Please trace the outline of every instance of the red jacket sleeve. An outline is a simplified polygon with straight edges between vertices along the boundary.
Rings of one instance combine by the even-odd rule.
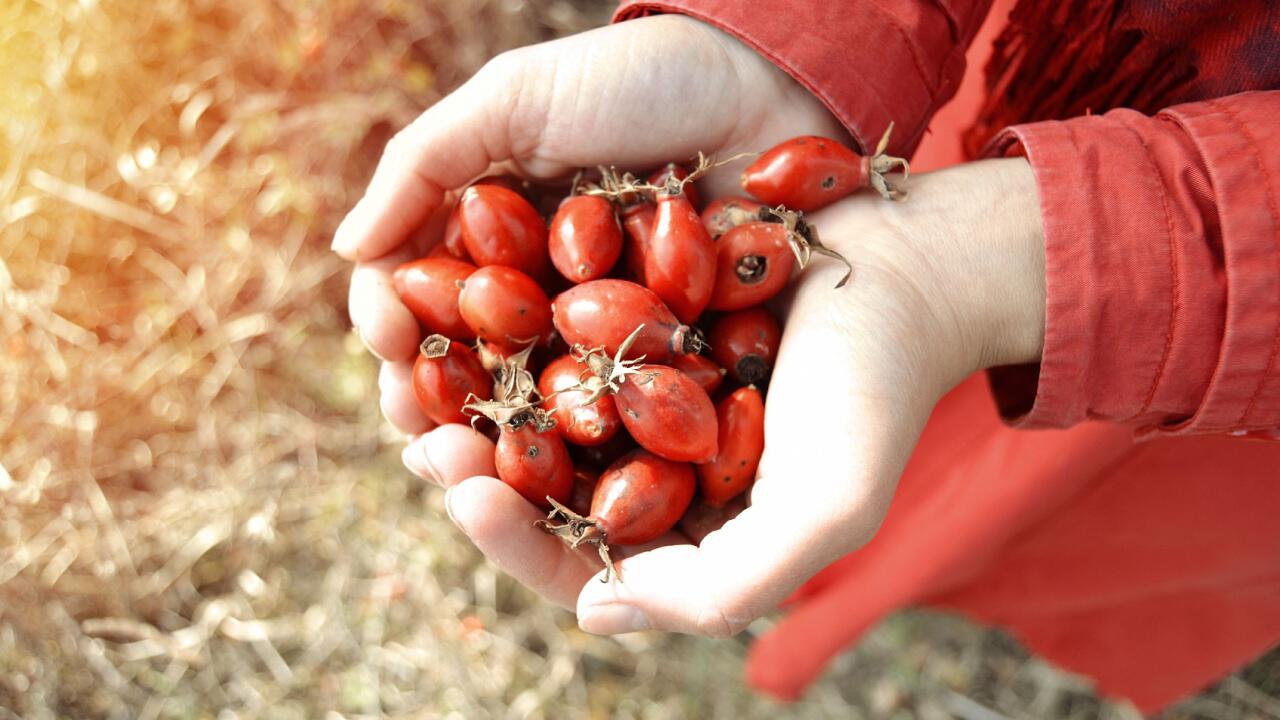
[[[964,52],[990,7],[991,0],[898,0],[894,2],[807,0],[667,0],[661,1],[625,0],[616,12],[615,21],[657,13],[680,13],[703,20],[737,37],[787,72],[818,97],[850,131],[863,150],[874,145],[891,120],[896,128],[889,153],[908,158],[917,146],[935,110],[953,96],[965,69]]]
[[[1025,155],[1033,167],[1039,190],[1046,241],[1047,283],[1046,334],[1043,359],[1037,368],[996,369],[990,377],[1005,416],[1021,427],[1064,427],[1090,418],[1137,423],[1142,435],[1274,431],[1280,427],[1280,122],[1280,92],[1257,92],[1172,107],[1151,118],[1126,109],[1072,120],[1015,126],[1000,133],[988,148],[988,154]]]

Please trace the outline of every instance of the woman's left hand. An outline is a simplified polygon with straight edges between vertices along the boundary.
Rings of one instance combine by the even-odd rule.
[[[855,272],[847,287],[834,289],[845,267],[820,257],[797,278],[783,308],[784,337],[768,392],[765,451],[747,509],[694,546],[674,534],[652,547],[635,549],[617,564],[622,583],[592,580],[602,570],[594,552],[575,551],[532,525],[543,514],[492,475],[492,443],[463,426],[443,426],[408,446],[403,457],[410,469],[447,487],[446,504],[454,521],[494,563],[555,603],[576,608],[582,628],[595,633],[616,633],[648,628],[714,636],[732,635],[776,606],[822,567],[865,544],[879,528],[906,462],[934,405],[946,391],[977,369],[1038,360],[1043,340],[1044,290],[1043,240],[1035,181],[1025,159],[976,162],[910,179],[908,200],[890,204],[867,192],[810,216],[825,243],[851,260]]]

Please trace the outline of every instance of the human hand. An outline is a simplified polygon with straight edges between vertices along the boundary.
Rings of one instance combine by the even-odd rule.
[[[463,426],[439,427],[405,448],[406,466],[451,488],[446,495],[451,515],[486,554],[508,572],[561,605],[578,608],[582,626],[597,632],[620,632],[638,625],[712,635],[732,633],[768,610],[820,567],[863,543],[877,528],[902,467],[932,405],[945,389],[972,370],[1005,358],[1033,359],[1038,351],[1039,316],[1024,311],[1044,305],[1035,260],[1040,225],[1029,169],[1015,159],[914,179],[912,200],[898,207],[860,197],[813,216],[828,243],[854,261],[858,273],[851,287],[834,292],[835,272],[816,265],[799,278],[787,314],[787,328],[770,393],[766,427],[767,446],[751,508],[694,547],[674,533],[622,560],[625,583],[589,583],[599,558],[573,551],[531,527],[541,514],[493,476],[492,444]],[[373,351],[386,360],[380,382],[385,415],[411,436],[431,429],[413,402],[408,377],[419,337],[417,324],[392,291],[388,273],[402,260],[421,255],[436,240],[453,194],[475,177],[504,171],[543,181],[560,178],[578,167],[609,163],[638,169],[704,151],[722,154],[761,149],[798,134],[844,135],[834,118],[790,77],[728,36],[686,17],[662,16],[619,25],[504,55],[406,129],[390,144],[369,191],[339,228],[334,250],[357,263],[350,300],[353,321]],[[712,196],[735,190],[734,178],[715,173],[705,181]],[[1001,281],[1007,273],[1028,280],[1025,285]],[[1007,220],[1001,233],[990,228],[991,218]]]
[[[1037,360],[1042,346],[1044,301],[1043,239],[1034,179],[1024,159],[985,161],[911,178],[907,202],[886,203],[866,193],[810,216],[825,243],[853,262],[854,276],[846,288],[834,289],[844,266],[819,260],[798,277],[780,309],[785,328],[766,403],[765,449],[747,509],[694,545],[673,532],[648,547],[630,548],[616,566],[622,582],[599,583],[600,562],[592,550],[573,550],[532,526],[542,514],[492,475],[492,442],[460,426],[446,426],[428,434],[404,455],[411,469],[444,484],[450,516],[495,564],[553,601],[576,610],[583,629],[609,634],[649,628],[715,636],[731,635],[773,608],[819,569],[870,540],[884,517],[900,474],[934,405],[942,394],[976,369]]]
[[[810,133],[842,138],[846,135],[834,117],[809,93],[778,68],[727,34],[685,16],[665,15],[609,26],[560,40],[508,52],[494,59],[457,91],[439,102],[391,140],[366,193],[339,226],[332,248],[355,263],[348,303],[353,324],[373,352],[384,360],[379,382],[383,412],[392,424],[410,436],[430,430],[432,424],[417,410],[410,387],[411,366],[420,340],[417,323],[395,294],[389,274],[400,262],[419,257],[440,238],[444,218],[457,191],[479,176],[508,171],[539,182],[567,178],[575,169],[605,164],[640,170],[704,152],[722,155],[765,148],[794,135]],[[713,196],[735,190],[736,178],[727,171],[709,175],[702,183]]]

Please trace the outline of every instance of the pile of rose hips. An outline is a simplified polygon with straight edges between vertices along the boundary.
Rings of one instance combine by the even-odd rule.
[[[673,163],[643,181],[604,167],[594,183],[578,178],[548,224],[517,181],[507,177],[483,178],[464,191],[447,224],[443,241],[427,257],[401,265],[394,274],[395,289],[427,333],[413,371],[413,387],[420,410],[436,423],[470,423],[496,438],[495,463],[498,477],[551,515],[539,525],[574,545],[595,544],[610,569],[608,546],[647,543],[677,525],[698,492],[705,506],[720,508],[752,485],[764,444],[764,395],[782,330],[764,304],[785,288],[795,266],[803,268],[814,252],[845,260],[823,246],[803,215],[869,185],[886,197],[900,197],[883,175],[907,162],[884,154],[888,131],[874,154],[863,158],[834,140],[810,136],[790,139],[758,157],[742,176],[742,187],[751,197],[720,197],[702,209],[692,181],[714,165],[702,157],[693,172]]]

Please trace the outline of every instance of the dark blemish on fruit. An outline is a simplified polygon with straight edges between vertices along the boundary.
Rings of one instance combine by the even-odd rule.
[[[624,411],[631,417],[638,420],[640,416],[631,408],[628,408]]]
[[[534,458],[538,456],[539,452],[539,448],[535,446],[531,446],[527,449],[526,453],[529,458]]]
[[[835,186],[836,180],[834,176],[829,176],[822,181],[821,185],[823,189],[830,189]]]

